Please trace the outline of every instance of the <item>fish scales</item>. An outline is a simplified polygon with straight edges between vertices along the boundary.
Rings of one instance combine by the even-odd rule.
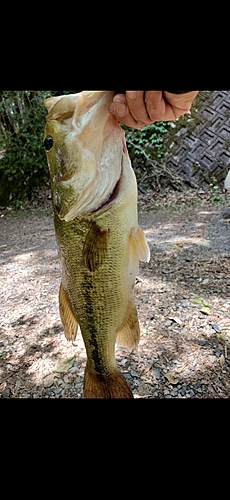
[[[130,163],[122,129],[108,111],[113,96],[112,92],[84,93],[62,97],[59,106],[57,98],[46,103],[49,112],[45,134],[45,145],[50,172],[55,231],[58,245],[62,271],[59,299],[60,303],[60,314],[66,337],[71,340],[75,337],[79,324],[87,354],[87,363],[84,380],[84,397],[133,397],[125,379],[118,370],[115,357],[115,341],[126,347],[133,347],[139,342],[139,325],[133,297],[133,289],[138,268],[139,258],[149,260],[149,251],[144,236],[137,223],[137,190],[135,176]],[[76,122],[83,113],[84,125],[79,131],[76,126]],[[103,186],[103,177],[98,181],[101,169],[107,181]],[[95,181],[91,183],[97,154]],[[74,122],[66,123],[75,114]],[[87,114],[90,109],[90,119],[87,123]],[[65,115],[65,124],[59,117]],[[110,172],[106,178],[106,169]],[[92,183],[91,192],[88,187]],[[60,177],[60,171],[65,172]]]

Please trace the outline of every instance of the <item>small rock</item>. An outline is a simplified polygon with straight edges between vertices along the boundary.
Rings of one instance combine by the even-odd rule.
[[[176,323],[180,325],[182,325],[182,320],[181,322],[180,318],[175,316],[176,317],[169,317],[169,320],[171,320]]]
[[[120,362],[119,360],[119,364],[122,366],[124,366],[127,362],[128,361],[127,358],[123,358]]]
[[[216,323],[211,323],[211,327],[217,332],[215,333],[221,333],[221,329],[219,327]]]
[[[51,374],[47,376],[43,379],[43,384],[45,388],[48,388],[52,386],[54,382],[54,376],[55,375]]]
[[[60,394],[62,392],[62,388],[58,387],[60,388],[56,388],[52,391],[56,394]]]
[[[57,361],[56,363],[53,371],[59,373],[64,373],[68,371],[69,369],[73,367],[76,358],[75,357],[75,356],[73,357],[68,359],[64,361]]]
[[[188,306],[188,305],[184,300],[183,302],[182,300],[181,305],[183,308],[187,308]]]
[[[216,356],[210,355],[208,356],[211,363],[215,363],[216,359]]]
[[[1,396],[3,398],[9,398],[11,394],[11,392],[10,388],[5,388],[2,393]]]
[[[79,368],[75,366],[73,367],[68,371],[73,374],[73,373],[77,373],[79,369]]]
[[[139,377],[139,375],[136,371],[132,371],[130,372],[132,377]]]
[[[132,379],[132,377],[130,373],[124,373],[123,376],[127,379]]]
[[[161,376],[160,371],[157,369],[153,369],[152,371],[152,375],[157,379],[159,380]]]
[[[167,320],[164,325],[166,327],[168,327],[172,325],[172,321],[171,320]]]

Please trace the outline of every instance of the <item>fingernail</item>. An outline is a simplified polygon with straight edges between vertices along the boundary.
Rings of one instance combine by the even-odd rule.
[[[116,101],[116,105],[115,110],[117,115],[122,116],[124,116],[126,113],[126,105],[123,103],[119,101]]]
[[[128,96],[131,100],[132,99],[136,98],[137,94],[137,91],[126,91],[128,92]]]

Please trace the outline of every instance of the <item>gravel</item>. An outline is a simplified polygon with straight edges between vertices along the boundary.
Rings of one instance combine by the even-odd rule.
[[[134,398],[160,399],[223,398],[230,398],[230,314],[229,285],[230,223],[222,220],[221,215],[224,206],[204,203],[194,209],[184,206],[178,211],[165,210],[162,204],[162,211],[146,210],[149,201],[147,195],[139,211],[139,219],[152,250],[151,259],[148,264],[140,263],[140,270],[135,288],[135,296],[141,331],[141,339],[138,347],[132,351],[116,348],[116,356],[119,367],[133,391]],[[52,217],[35,210],[19,220],[6,214],[0,219],[0,233],[3,237],[2,242],[1,270],[2,270],[0,299],[4,312],[0,322],[0,395],[1,399],[16,398],[82,398],[84,370],[86,362],[85,348],[80,333],[72,344],[66,341],[58,313],[58,292],[60,280],[60,270],[54,233]],[[56,362],[64,362],[75,357],[73,366],[64,373],[54,373]],[[210,310],[210,315],[203,314],[200,309],[207,303]]]

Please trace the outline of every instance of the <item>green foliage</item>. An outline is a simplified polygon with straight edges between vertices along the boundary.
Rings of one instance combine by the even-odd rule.
[[[127,127],[123,127],[126,133],[126,138],[131,160],[137,155],[143,157],[143,152],[145,152],[145,157],[154,158],[161,158],[163,155],[163,136],[168,130],[171,125],[172,127],[172,122],[156,122],[156,123],[146,126],[141,130],[134,130]]]
[[[16,205],[26,199],[31,199],[34,190],[49,184],[49,175],[46,157],[43,145],[43,137],[45,125],[45,119],[47,112],[43,104],[43,99],[55,95],[59,95],[71,93],[75,93],[76,91],[27,91],[0,91],[0,197],[0,205],[12,204]]]
[[[211,199],[212,203],[217,203],[223,201],[222,196],[219,196],[218,193],[219,187],[218,185],[214,183],[210,183],[209,186],[209,190],[212,195],[213,195]],[[215,182],[215,179],[214,180]]]
[[[26,200],[31,199],[34,191],[49,185],[49,175],[46,157],[43,145],[43,136],[47,111],[42,101],[48,97],[79,92],[79,90],[51,90],[35,91],[25,90],[23,91],[0,91],[0,205],[13,205],[18,206]],[[131,160],[135,159],[145,164],[148,159],[159,159],[163,154],[163,137],[172,122],[157,122],[149,126],[144,127],[141,131],[124,127],[126,134],[127,144]]]
[[[1,139],[2,157],[0,161],[0,176],[2,188],[0,194],[3,203],[14,199],[20,201],[26,198],[30,198],[32,190],[40,185],[44,182],[48,182],[47,168],[45,162],[46,161],[42,142],[46,112],[42,102],[42,95],[39,99],[36,95],[31,96],[29,91],[20,92],[12,91],[8,93],[4,91],[4,98],[2,102],[5,107],[2,111],[1,116],[1,120],[5,125]]]

